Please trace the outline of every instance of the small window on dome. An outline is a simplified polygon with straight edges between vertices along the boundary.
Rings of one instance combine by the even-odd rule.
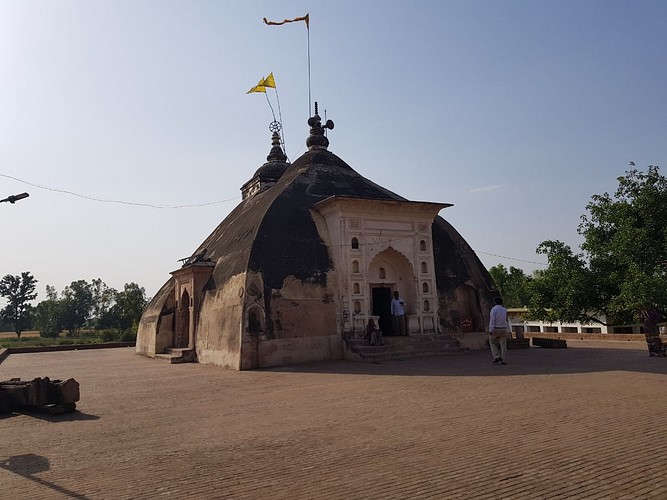
[[[384,268],[382,267],[380,267],[379,270],[379,279],[383,280],[386,279],[386,273]]]
[[[426,249],[426,244],[425,240],[421,240],[420,243],[420,251],[424,252],[428,249]]]
[[[359,262],[356,260],[355,259],[352,263],[352,272],[355,273],[359,273]]]
[[[355,237],[353,237],[351,241],[351,248],[354,249],[359,249],[359,242],[357,238]]]

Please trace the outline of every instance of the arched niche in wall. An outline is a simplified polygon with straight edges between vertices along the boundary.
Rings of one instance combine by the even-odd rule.
[[[485,327],[483,323],[483,316],[477,292],[472,286],[465,284],[456,288],[455,293],[460,320],[462,322],[468,320],[472,323],[472,331],[484,331]]]
[[[247,313],[247,328],[248,332],[252,334],[257,334],[265,332],[265,321],[264,312],[262,308],[255,305],[248,308]]]

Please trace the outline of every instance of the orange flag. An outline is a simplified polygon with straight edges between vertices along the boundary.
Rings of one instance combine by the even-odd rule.
[[[276,22],[267,20],[267,18],[263,18],[264,23],[268,25],[282,25],[286,23],[296,22],[300,21],[304,21],[306,25],[308,30],[309,30],[309,14],[306,14],[305,16],[292,19],[286,19],[280,22]]]

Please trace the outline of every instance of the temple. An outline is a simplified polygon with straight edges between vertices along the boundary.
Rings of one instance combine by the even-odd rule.
[[[391,335],[390,300],[396,290],[406,302],[407,328],[411,336],[463,336],[483,331],[495,291],[493,281],[469,245],[450,224],[437,214],[452,204],[408,200],[364,178],[330,150],[326,130],[334,127],[331,121],[323,124],[316,110],[308,122],[311,131],[306,143],[308,150],[290,165],[281,147],[279,135],[274,130],[268,159],[241,188],[242,200],[159,290],[143,314],[139,327],[136,348],[138,353],[153,357],[177,352],[181,360],[212,364],[239,370],[354,357],[354,346],[348,341],[362,334],[368,318],[374,318],[386,336]]]

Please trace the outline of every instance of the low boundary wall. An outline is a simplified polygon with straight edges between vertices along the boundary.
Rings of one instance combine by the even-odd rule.
[[[0,348],[0,363],[11,354],[32,353],[81,350],[113,348],[130,347],[134,347],[136,343],[134,340],[129,342],[111,342],[95,344],[73,344],[44,346],[38,346],[15,348]]]

